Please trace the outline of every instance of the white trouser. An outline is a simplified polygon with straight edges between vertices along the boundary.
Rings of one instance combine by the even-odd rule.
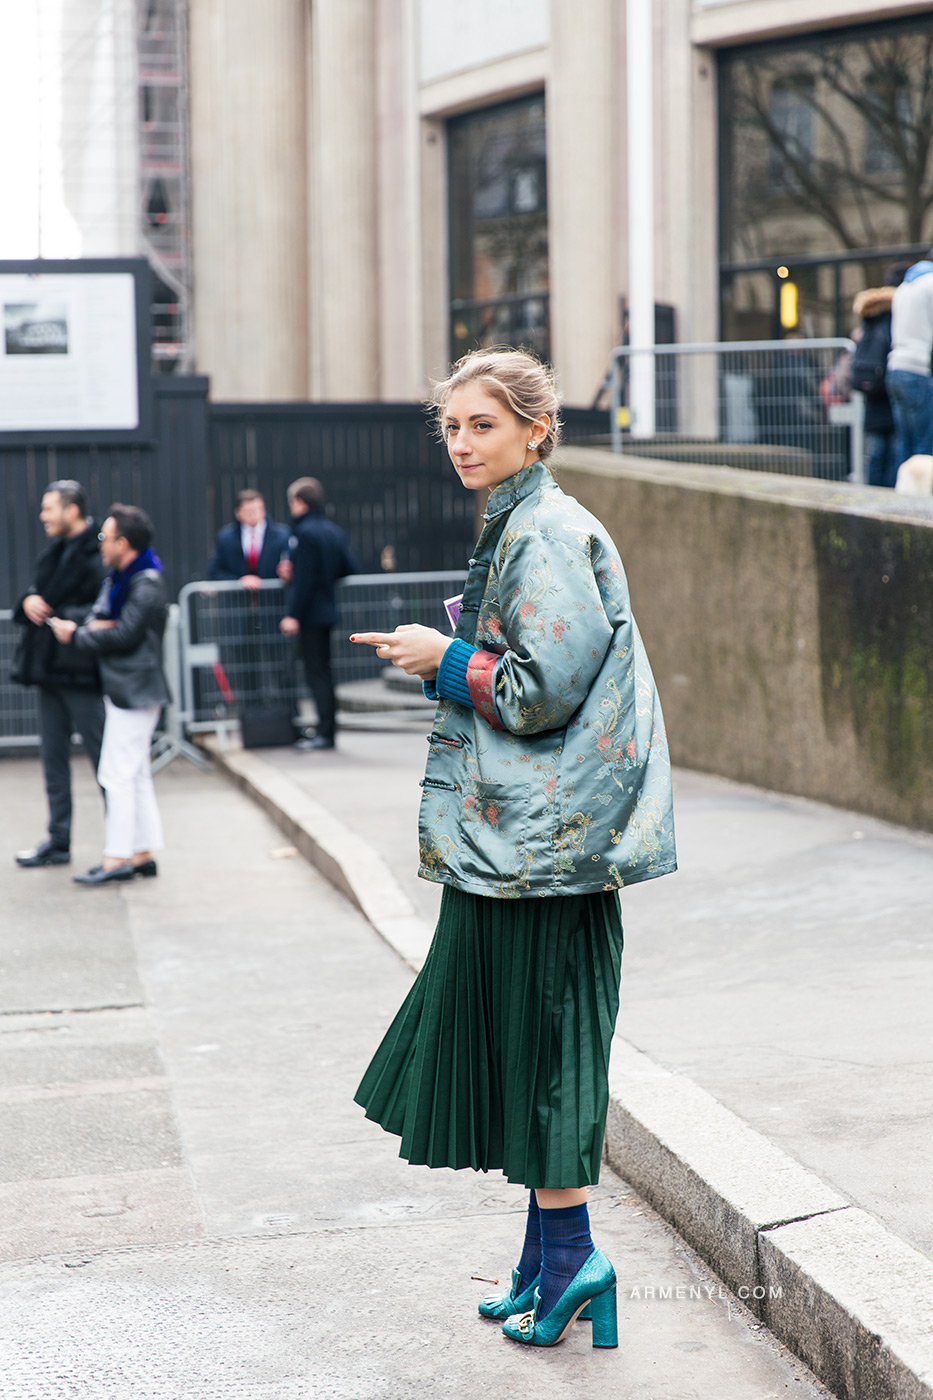
[[[104,696],[105,720],[98,777],[106,795],[106,835],[104,856],[129,860],[135,852],[161,850],[163,843],[162,825],[152,781],[150,762],[150,743],[161,709],[158,705],[137,709],[122,709]]]

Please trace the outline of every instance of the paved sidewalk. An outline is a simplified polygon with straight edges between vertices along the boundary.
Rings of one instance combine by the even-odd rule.
[[[665,1067],[684,1073],[740,1117],[921,1251],[933,1258],[933,1196],[929,1184],[933,1131],[933,837],[828,807],[681,770],[676,776],[675,814],[680,871],[633,888],[622,896],[626,940],[619,1030],[625,1038]],[[424,735],[347,731],[332,754],[264,749],[260,757],[293,779],[340,821],[378,849],[423,918],[434,926],[440,888],[417,878],[417,814],[426,745]]]
[[[348,902],[288,847],[267,817],[220,779],[176,762],[155,780],[170,842],[157,880],[93,890],[76,889],[69,868],[25,872],[0,859],[0,1229],[0,1389],[5,1400],[294,1400],[504,1400],[584,1394],[596,1400],[825,1400],[826,1391],[731,1296],[664,1222],[608,1169],[592,1200],[596,1232],[619,1269],[621,1348],[596,1353],[582,1324],[553,1352],[523,1352],[475,1316],[475,1300],[513,1261],[522,1228],[523,1193],[496,1178],[412,1169],[397,1159],[395,1141],[367,1122],[350,1100],[359,1074],[410,983],[412,974]],[[34,761],[0,763],[0,839],[8,854],[42,832],[41,781]],[[84,766],[77,767],[76,870],[96,859],[102,834],[99,805]]]

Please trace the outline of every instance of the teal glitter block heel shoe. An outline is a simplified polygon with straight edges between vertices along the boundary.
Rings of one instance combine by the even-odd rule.
[[[618,1346],[616,1283],[615,1272],[611,1263],[599,1250],[595,1250],[588,1258],[547,1316],[539,1321],[540,1295],[536,1289],[532,1311],[510,1317],[503,1324],[503,1333],[512,1340],[526,1345],[551,1346],[561,1341],[588,1304],[593,1324],[592,1345],[598,1347],[609,1348]]]
[[[478,1303],[478,1310],[481,1316],[501,1320],[525,1311],[533,1306],[540,1275],[536,1275],[528,1287],[522,1289],[522,1280],[518,1268],[513,1268],[511,1289],[504,1293],[487,1295]]]
[[[478,1303],[478,1310],[481,1316],[502,1321],[533,1307],[540,1275],[536,1275],[527,1288],[521,1288],[521,1276],[518,1269],[512,1269],[512,1288],[505,1293],[487,1295]],[[590,1305],[586,1304],[576,1321],[587,1321],[591,1320]]]

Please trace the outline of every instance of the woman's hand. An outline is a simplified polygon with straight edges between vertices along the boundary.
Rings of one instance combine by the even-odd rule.
[[[52,629],[56,638],[60,643],[69,644],[72,639],[77,626],[75,621],[53,617],[48,620],[49,625]]]
[[[371,632],[355,634],[350,637],[351,642],[373,645],[379,657],[389,661],[410,675],[417,675],[423,680],[434,679],[444,654],[453,639],[434,629],[418,624],[402,624],[392,633]]]

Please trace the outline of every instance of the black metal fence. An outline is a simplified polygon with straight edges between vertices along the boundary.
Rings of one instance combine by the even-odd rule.
[[[86,487],[92,514],[97,518],[115,500],[140,506],[150,514],[157,526],[156,548],[165,565],[169,592],[174,595],[188,579],[204,569],[209,532],[208,508],[207,378],[162,378],[153,380],[155,440],[151,444],[127,446],[54,446],[0,447],[0,608],[9,607],[29,583],[34,561],[45,540],[38,518],[43,488],[54,479],[76,479]]]
[[[419,404],[209,404],[207,378],[165,377],[154,380],[155,441],[142,446],[0,447],[0,608],[9,607],[27,584],[44,537],[37,519],[43,490],[51,479],[74,478],[85,484],[96,519],[114,499],[143,506],[157,525],[156,549],[164,563],[169,594],[174,597],[186,582],[204,578],[216,529],[232,519],[235,492],[248,486],[264,492],[271,515],[284,517],[286,485],[300,475],[313,475],[323,482],[329,514],[347,531],[362,572],[461,569],[474,543],[474,497],[461,487]],[[606,430],[606,414],[583,409],[565,410],[566,436],[571,440],[602,435]]]

